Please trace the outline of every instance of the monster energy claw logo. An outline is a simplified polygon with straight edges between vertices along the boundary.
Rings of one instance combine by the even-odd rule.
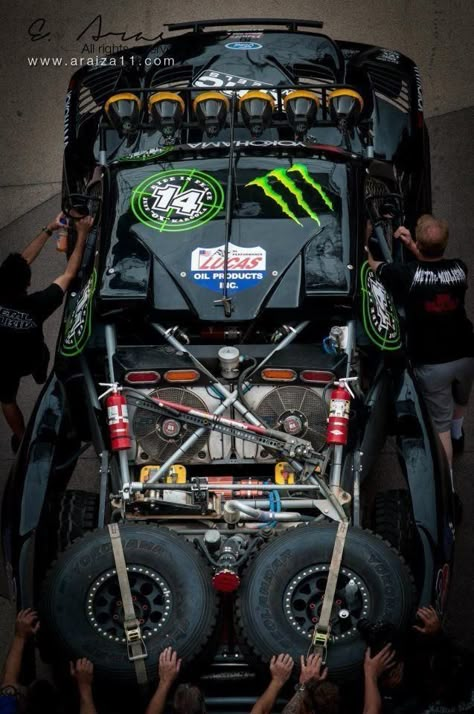
[[[262,188],[266,196],[276,202],[284,214],[288,216],[299,225],[303,225],[297,216],[292,210],[287,200],[274,189],[274,183],[280,183],[295,198],[298,204],[312,220],[316,221],[320,226],[320,219],[306,200],[302,191],[289,174],[294,174],[300,177],[304,183],[311,187],[322,199],[328,208],[332,211],[334,210],[333,203],[320,184],[315,181],[310,174],[308,168],[303,164],[294,164],[290,169],[279,168],[275,169],[262,176],[255,179],[245,185],[250,186],[254,185]]]

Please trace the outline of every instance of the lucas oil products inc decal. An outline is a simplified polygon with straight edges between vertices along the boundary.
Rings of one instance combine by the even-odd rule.
[[[161,232],[173,232],[190,230],[201,226],[211,220],[222,210],[224,203],[224,192],[222,186],[213,176],[195,169],[175,169],[160,172],[149,177],[132,190],[131,208],[136,218],[145,225]]]
[[[227,272],[225,277],[224,271],[225,261],[225,245],[209,248],[198,247],[191,254],[191,274],[192,280],[203,287],[219,292],[223,289],[225,280],[229,292],[238,292],[255,286],[264,279],[266,272],[266,251],[260,247],[243,247],[228,243]]]

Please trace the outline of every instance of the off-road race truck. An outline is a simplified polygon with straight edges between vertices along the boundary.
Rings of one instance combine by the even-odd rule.
[[[314,649],[325,654],[332,677],[343,682],[359,673],[366,646],[357,626],[361,619],[388,622],[402,630],[410,627],[417,605],[434,602],[441,613],[445,610],[454,537],[452,493],[448,469],[404,350],[403,317],[364,259],[368,219],[372,223],[372,250],[386,260],[409,260],[393,231],[402,222],[412,227],[416,216],[430,210],[430,166],[419,73],[414,63],[397,51],[332,39],[321,33],[322,23],[292,20],[225,20],[169,25],[169,35],[152,46],[137,47],[81,68],[71,79],[66,97],[63,207],[70,219],[69,252],[75,242],[74,219],[90,213],[94,218],[78,280],[68,294],[52,372],[37,403],[9,481],[3,506],[3,542],[11,588],[19,606],[38,605],[42,623],[41,655],[56,665],[84,655],[94,662],[97,680],[130,690],[139,678],[155,681],[159,653],[170,644],[207,691],[209,710],[240,711],[272,655],[287,651],[296,659]],[[67,488],[85,449],[92,447],[97,457],[82,491]],[[386,445],[393,451],[384,470],[376,467]]]

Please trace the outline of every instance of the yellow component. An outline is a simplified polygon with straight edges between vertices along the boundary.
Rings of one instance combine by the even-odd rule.
[[[315,103],[318,108],[319,106],[319,99],[317,95],[313,92],[306,90],[294,90],[285,96],[283,102],[286,110],[287,103],[295,99],[301,98],[305,98],[311,100]]]
[[[128,92],[125,92],[114,95],[108,99],[105,105],[105,112],[107,113],[110,104],[118,101],[125,100],[131,100],[137,102],[139,110],[141,107],[141,100],[134,94]]]
[[[228,97],[222,93],[217,91],[208,91],[200,94],[194,99],[193,104],[193,111],[196,111],[197,105],[203,101],[209,100],[213,100],[222,101],[225,105],[227,110],[229,110],[230,104]]]
[[[168,474],[165,478],[164,482],[169,484],[174,483],[186,483],[186,469],[185,465],[175,464],[170,467]],[[142,467],[140,473],[140,482],[145,483],[153,477],[158,471],[160,467],[159,465],[148,465]]]
[[[354,90],[350,89],[338,89],[331,91],[327,97],[327,103],[329,104],[332,99],[342,96],[349,96],[357,99],[360,105],[360,110],[362,110],[364,106],[364,102],[362,97],[359,93]]]
[[[241,109],[242,103],[250,99],[260,99],[269,102],[270,105],[274,110],[275,104],[273,97],[269,94],[263,91],[256,90],[249,91],[239,99],[239,107]]]
[[[278,485],[293,485],[295,482],[294,473],[288,463],[284,462],[277,462],[275,465],[275,483]]]
[[[148,104],[149,110],[154,103],[162,101],[173,101],[178,103],[183,113],[184,113],[185,109],[185,103],[182,97],[176,93],[163,91],[153,94],[149,99]]]

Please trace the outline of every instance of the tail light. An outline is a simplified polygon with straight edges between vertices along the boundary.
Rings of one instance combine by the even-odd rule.
[[[158,372],[152,370],[150,371],[133,371],[126,373],[125,378],[126,383],[134,385],[152,385],[158,383],[160,379],[160,376]]]
[[[266,368],[261,371],[261,376],[263,380],[268,381],[291,382],[295,380],[297,376],[296,371],[289,369],[284,369]]]
[[[300,378],[303,382],[310,383],[318,385],[326,385],[334,380],[335,376],[332,372],[328,371],[314,370],[303,370],[300,374]]]
[[[198,381],[200,377],[200,373],[196,370],[190,370],[168,370],[164,375],[164,379],[168,382],[173,382],[190,383]]]

